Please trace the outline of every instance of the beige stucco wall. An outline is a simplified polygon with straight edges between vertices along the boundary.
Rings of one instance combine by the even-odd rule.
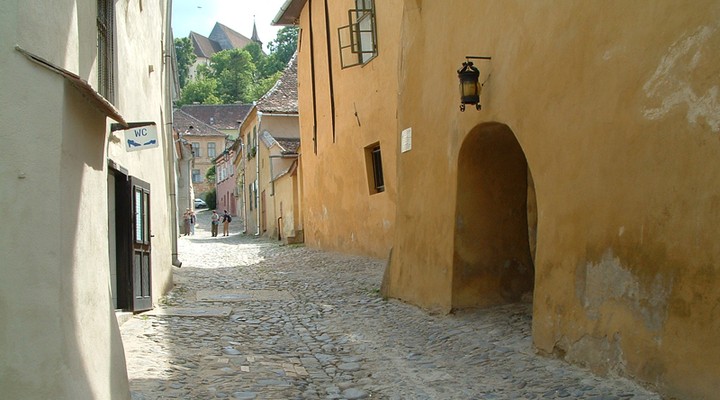
[[[542,352],[563,354],[567,360],[603,371],[612,370],[652,385],[669,397],[713,399],[720,389],[720,343],[717,339],[720,296],[718,221],[720,217],[720,140],[720,107],[717,96],[720,66],[720,4],[714,1],[571,2],[457,1],[450,7],[441,0],[405,0],[399,74],[398,129],[413,128],[413,150],[398,156],[398,209],[396,235],[389,279],[389,294],[426,307],[448,310],[451,306],[458,175],[472,172],[458,170],[458,157],[468,135],[483,122],[498,122],[509,126],[528,160],[537,199],[537,229],[533,331],[535,345]],[[458,112],[457,71],[466,55],[493,56],[491,62],[478,62],[484,87],[481,111]]]
[[[296,221],[298,217],[294,203],[296,196],[297,180],[296,175],[286,174],[275,181],[274,188],[273,204],[275,208],[275,214],[280,220],[275,222],[280,224],[276,229],[279,231],[281,240],[287,244],[289,237],[292,241],[298,233],[296,229],[298,225]]]
[[[239,128],[240,136],[244,144],[243,148],[244,152],[240,155],[245,158],[243,162],[244,169],[239,169],[239,174],[243,174],[244,178],[244,188],[242,188],[246,201],[244,205],[244,225],[247,234],[254,234],[258,233],[258,220],[257,209],[255,205],[260,203],[254,194],[250,192],[250,187],[257,179],[257,161],[257,149],[254,157],[248,158],[248,154],[253,146],[253,131],[256,130],[259,124],[258,118],[257,109],[253,107]]]
[[[186,135],[182,136],[192,145],[192,143],[198,143],[200,147],[200,156],[193,158],[190,178],[192,182],[192,169],[198,169],[203,180],[202,182],[197,183],[193,183],[194,190],[196,197],[204,196],[215,186],[215,182],[208,182],[205,177],[207,172],[213,165],[213,159],[219,155],[224,151],[225,141],[225,136]],[[214,157],[208,157],[208,143],[215,143],[216,153]]]
[[[0,251],[3,255],[0,284],[0,384],[3,399],[130,399],[122,343],[111,300],[108,246],[107,155],[115,156],[131,173],[153,183],[153,278],[156,297],[170,285],[170,219],[167,213],[166,178],[162,172],[164,156],[163,152],[119,156],[114,144],[108,144],[109,121],[93,104],[60,76],[29,61],[13,48],[16,44],[52,63],[79,75],[96,87],[96,1],[82,0],[40,1],[36,0],[10,1],[0,3],[0,88],[0,135],[5,151],[0,160],[0,203],[5,228],[0,234]],[[119,36],[116,50],[119,60],[117,104],[122,114],[130,121],[153,120],[162,128],[160,84],[161,80],[164,3],[144,4],[144,13],[139,13],[137,3],[132,3],[129,10],[122,9],[126,2],[117,2],[118,36],[131,35],[127,41]],[[131,34],[125,31],[125,18],[139,28]],[[157,76],[147,76],[147,64],[155,64]],[[141,164],[152,166],[157,172],[146,172]]]
[[[395,169],[398,138],[396,118],[398,47],[400,35],[401,1],[376,1],[378,56],[364,66],[341,69],[337,29],[348,24],[348,10],[355,7],[353,1],[328,2],[330,27],[326,27],[323,2],[312,2],[312,19],[316,108],[313,110],[313,97],[309,5],[305,5],[300,17],[301,35],[298,64],[300,124],[303,147],[302,164],[303,218],[306,244],[313,247],[383,257],[387,257],[392,246],[395,222],[396,173]],[[381,145],[385,192],[370,194],[364,148],[375,143]],[[327,57],[331,57],[335,124],[333,137],[330,73]],[[327,48],[326,37],[330,38],[331,52]],[[317,143],[312,137],[317,130]],[[318,118],[315,129],[314,112]]]
[[[272,238],[277,238],[277,220],[276,209],[274,205],[274,191],[271,182],[271,160],[270,156],[273,152],[273,148],[269,148],[261,138],[261,132],[265,131],[265,121],[261,117],[258,129],[258,134],[257,167],[259,167],[258,193],[259,193],[258,207],[255,211],[259,222],[260,230],[260,234]]]
[[[262,131],[268,131],[275,139],[284,138],[299,138],[299,123],[297,115],[274,115],[270,113],[262,113]]]

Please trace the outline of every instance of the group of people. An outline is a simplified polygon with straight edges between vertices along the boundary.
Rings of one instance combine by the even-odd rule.
[[[218,237],[218,227],[221,222],[223,225],[223,236],[229,236],[229,225],[232,220],[231,215],[224,209],[223,215],[219,215],[216,210],[213,209],[211,219],[211,231],[212,237]],[[194,235],[195,231],[196,217],[195,213],[189,207],[183,215],[184,229],[184,236]]]
[[[183,216],[184,228],[184,235],[186,236],[190,235],[194,235],[195,226],[196,220],[196,216],[194,212],[189,208],[187,208]]]
[[[213,238],[218,236],[218,226],[221,221],[223,225],[223,236],[229,236],[229,224],[232,220],[232,218],[226,209],[221,217],[216,210],[213,210],[211,218],[211,230]]]

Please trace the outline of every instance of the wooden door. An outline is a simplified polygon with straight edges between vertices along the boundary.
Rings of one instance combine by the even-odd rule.
[[[148,310],[152,308],[151,278],[151,251],[150,216],[150,185],[136,178],[131,177],[132,195],[132,233],[133,237],[132,244],[132,311],[136,312]]]

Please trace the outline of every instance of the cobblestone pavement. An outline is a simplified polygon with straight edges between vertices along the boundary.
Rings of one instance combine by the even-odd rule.
[[[183,267],[175,270],[175,288],[155,311],[135,316],[121,326],[133,400],[168,399],[589,399],[661,399],[656,395],[623,378],[602,378],[558,360],[535,355],[530,344],[531,307],[527,303],[449,315],[433,315],[395,300],[385,301],[378,294],[385,261],[323,252],[299,246],[281,246],[276,242],[240,234],[236,220],[231,225],[231,236],[211,238],[207,211],[201,212],[195,236],[181,237],[179,245]]]

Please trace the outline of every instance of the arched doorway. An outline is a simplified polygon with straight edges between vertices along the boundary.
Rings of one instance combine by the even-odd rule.
[[[458,159],[458,179],[455,224],[452,309],[489,306],[531,300],[534,283],[534,253],[537,216],[534,185],[524,153],[514,134],[507,125],[496,123],[485,123],[474,128],[463,142]]]

